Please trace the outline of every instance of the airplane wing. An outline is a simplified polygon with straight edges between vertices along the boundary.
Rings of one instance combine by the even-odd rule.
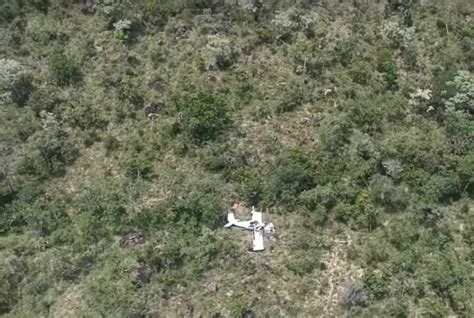
[[[259,225],[263,223],[263,214],[262,212],[252,211],[252,221],[257,221]]]
[[[260,229],[254,229],[253,234],[253,251],[263,251],[264,249],[263,230],[263,228],[258,228]]]
[[[234,213],[230,212],[228,214],[228,222],[224,227],[228,228],[234,225],[235,225],[236,220],[237,221],[235,217]]]

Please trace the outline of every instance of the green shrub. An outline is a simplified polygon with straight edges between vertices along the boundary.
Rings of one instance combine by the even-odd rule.
[[[470,151],[474,146],[474,123],[473,116],[465,112],[458,111],[448,110],[445,115],[445,124],[448,136],[450,140],[450,147],[454,153],[459,155],[464,154]]]
[[[443,70],[439,70],[434,74],[432,82],[433,89],[432,90],[433,94],[432,99],[432,103],[435,108],[444,111],[445,98],[449,98],[448,99],[454,96],[456,92],[456,89],[454,85],[449,85],[446,83],[452,82],[456,76],[457,70],[453,67]]]
[[[356,200],[356,204],[357,212],[362,218],[369,232],[370,232],[377,226],[377,222],[378,210],[370,203],[369,198],[369,192],[365,190],[359,194]]]
[[[35,90],[32,94],[28,104],[38,117],[39,117],[42,112],[54,112],[55,108],[62,104],[64,101],[60,96],[59,92],[57,88],[52,86],[48,86]]]
[[[393,94],[385,94],[376,96],[360,97],[348,103],[350,117],[359,128],[364,132],[370,133],[381,132],[382,130],[388,122],[395,122],[399,121],[405,117],[405,101],[397,95]]]
[[[323,206],[318,206],[314,209],[308,212],[308,214],[310,223],[309,225],[323,226],[326,222],[328,218],[328,209]]]
[[[106,259],[95,267],[91,275],[86,278],[83,283],[83,303],[86,310],[77,312],[81,316],[87,315],[98,316],[102,316],[111,315],[117,317],[137,317],[146,306],[146,298],[138,296],[142,294],[131,278],[133,272],[139,265],[135,257],[124,251],[112,249],[107,254]]]
[[[234,62],[236,58],[236,53],[233,48],[234,46],[232,42],[227,38],[215,35],[211,35],[213,36],[208,36],[206,48],[207,54],[209,57],[209,63],[215,66],[219,69],[224,70],[230,67]]]
[[[135,178],[144,178],[146,179],[152,176],[153,170],[153,163],[150,158],[146,154],[140,153],[135,153],[130,155],[125,164],[125,174],[130,177]]]
[[[352,121],[348,115],[344,113],[338,115],[331,115],[326,117],[319,123],[320,127],[320,137],[323,149],[333,153],[340,153],[343,148],[348,145],[352,129]]]
[[[117,90],[118,98],[127,103],[122,103],[122,109],[118,111],[126,112],[123,115],[124,118],[136,118],[136,111],[140,110],[144,107],[145,101],[144,96],[143,98],[144,93],[138,80],[135,76],[128,76],[123,76],[120,80],[119,85]]]
[[[33,7],[40,11],[47,14],[49,6],[50,5],[49,0],[31,0],[31,3]]]
[[[335,192],[334,187],[330,184],[323,186],[318,186],[310,190],[304,192],[299,195],[299,199],[300,203],[304,205],[308,210],[313,210],[317,209],[320,205],[326,209],[330,209],[336,204],[337,200],[337,195]]]
[[[299,194],[314,187],[315,183],[312,166],[311,158],[311,154],[296,149],[285,152],[279,159],[278,164],[272,172],[266,184],[265,193],[266,200],[273,203],[280,201],[287,204],[295,201]]]
[[[14,60],[0,59],[0,100],[9,100],[18,105],[19,106],[23,106],[25,105],[34,89],[31,76],[26,71],[23,66]]]
[[[98,234],[94,234],[93,237],[99,236],[103,233],[111,230],[115,234],[120,234],[129,225],[129,216],[127,212],[125,194],[127,190],[130,197],[132,192],[120,183],[111,180],[107,182],[95,184],[83,190],[75,203],[81,214],[73,224],[80,224],[80,228],[90,235],[89,231],[91,231],[94,224],[101,223],[103,228],[97,230]]]
[[[232,180],[238,181],[237,191],[240,198],[244,201],[250,206],[258,206],[261,199],[263,195],[263,181],[261,176],[256,169],[246,168],[240,168],[232,171]]]
[[[428,299],[423,299],[423,305],[424,313],[430,317],[444,317],[448,316],[448,308],[443,304],[442,300],[435,298],[426,298]]]
[[[349,221],[354,213],[354,209],[351,205],[344,203],[339,203],[333,208],[332,213],[333,213],[336,220],[346,223]]]
[[[175,125],[175,130],[185,134],[194,142],[201,143],[215,139],[221,135],[231,122],[230,112],[225,96],[207,91],[198,90],[194,90],[183,95],[177,98],[175,102],[176,108],[179,112]]]
[[[250,306],[250,302],[248,300],[241,297],[237,297],[239,298],[234,298],[229,304],[229,308],[231,315],[231,317],[235,318],[239,318],[244,317],[247,310],[249,310]]]
[[[98,3],[99,12],[103,13],[105,16],[109,17],[111,21],[116,21],[121,18],[122,18],[126,15],[130,15],[133,13],[131,1],[127,0],[99,0]]]
[[[404,301],[397,298],[393,299],[391,299],[388,303],[386,308],[386,312],[389,317],[398,318],[407,318],[410,316],[409,305],[405,302]]]
[[[339,41],[335,44],[334,51],[332,59],[333,59],[333,63],[339,63],[344,67],[349,67],[352,63],[352,61],[354,57],[354,53],[356,46],[357,48],[357,43],[351,39],[346,39],[342,41]]]
[[[385,210],[393,212],[396,211],[403,211],[408,204],[410,199],[410,194],[408,191],[404,191],[401,187],[394,185],[393,181],[388,177],[376,175],[371,181],[370,186],[371,189],[370,194],[372,201],[381,206],[385,208]]]
[[[380,299],[384,297],[388,294],[389,290],[389,283],[386,278],[384,274],[378,271],[364,271],[363,280],[364,288],[367,293],[372,297],[376,299]]]
[[[309,274],[314,271],[314,270],[318,265],[319,255],[313,251],[301,251],[289,259],[286,264],[287,269],[297,275],[301,276]]]
[[[438,129],[432,129],[428,131],[421,130],[418,128],[411,128],[405,131],[393,134],[386,139],[383,143],[382,153],[385,158],[397,159],[405,166],[416,168],[421,168],[430,173],[434,173],[441,167],[448,164],[446,156],[450,152],[447,148],[447,142],[446,137],[442,130]],[[409,169],[403,175],[410,174]]]
[[[258,39],[256,44],[258,45],[271,44],[275,41],[277,35],[276,34],[271,28],[263,26],[261,26],[254,29],[254,30]]]
[[[19,173],[38,176],[40,178],[47,179],[53,176],[59,176],[64,174],[66,166],[74,162],[78,156],[78,151],[75,145],[71,139],[69,131],[65,128],[63,124],[57,121],[51,114],[47,114],[43,121],[43,129],[34,135],[29,150],[25,155],[19,165]]]
[[[418,224],[411,218],[407,216],[403,215],[396,219],[391,220],[389,225],[384,228],[384,233],[388,241],[395,247],[399,250],[406,250],[414,246],[417,242],[421,234],[419,228],[417,228]]]
[[[459,199],[461,195],[463,190],[461,182],[458,176],[453,173],[453,174],[443,176],[439,175],[432,175],[429,181],[424,190],[426,198],[431,200],[434,202],[441,202],[448,203],[454,200]]]
[[[291,82],[283,89],[282,94],[279,99],[276,105],[275,110],[277,114],[288,112],[295,110],[298,106],[302,105],[305,99],[305,95],[304,90],[302,83],[295,82]]]
[[[70,140],[68,131],[53,119],[51,119],[53,122],[45,124],[45,129],[37,138],[36,145],[40,155],[50,166],[54,166],[56,163],[69,164],[73,162],[77,157],[77,150],[72,141]]]
[[[118,139],[111,135],[107,135],[104,139],[103,141],[103,145],[106,151],[106,154],[109,155],[113,152],[118,150],[119,148],[120,150],[121,145],[120,141]]]
[[[445,103],[446,107],[467,112],[470,113],[474,113],[474,75],[467,71],[458,71],[456,75],[453,80],[446,83],[447,86],[452,88],[455,93],[453,96],[448,97]]]
[[[408,27],[404,25],[400,24],[396,24],[394,23],[388,25],[388,36],[393,43],[396,48],[406,48],[413,40],[415,36],[415,28],[413,27]]]
[[[22,5],[22,1],[5,1],[0,4],[0,22],[5,23],[9,23],[16,18],[16,17],[21,16],[23,10]]]
[[[191,226],[201,226],[203,225],[212,228],[217,228],[221,226],[224,218],[222,211],[224,210],[221,202],[212,189],[208,189],[208,191],[204,191],[200,189],[204,192],[193,192],[188,194],[186,198],[176,200],[172,205],[172,212],[174,215],[174,221],[184,223]]]
[[[23,256],[8,255],[7,253],[2,253],[0,260],[0,280],[2,283],[0,290],[0,314],[7,314],[14,309],[15,305],[19,302],[21,289],[20,284],[27,273],[27,265]]]
[[[68,221],[68,217],[66,211],[66,207],[47,198],[43,199],[40,199],[30,206],[22,211],[22,216],[28,227],[41,236],[46,236],[51,234],[55,230],[61,227],[65,227]]]
[[[366,62],[358,61],[356,61],[356,62],[352,64],[350,69],[349,74],[354,82],[361,85],[368,85],[372,79],[373,76],[371,71],[369,71],[372,67],[372,65]]]
[[[457,170],[464,191],[472,195],[474,188],[474,173],[473,175],[474,167],[474,153],[471,153],[461,157],[458,157],[458,161]]]
[[[454,255],[443,253],[433,253],[425,258],[423,270],[429,283],[438,295],[444,295],[453,297],[452,293],[453,289],[452,288],[459,285],[459,281],[465,279],[469,272],[469,270],[461,265]],[[465,292],[469,292],[466,288]]]
[[[114,34],[114,35],[116,39],[119,43],[123,44],[129,41],[130,39],[131,28],[131,24],[132,24],[130,20],[120,20],[113,24],[113,25],[115,29]]]
[[[74,59],[64,54],[56,54],[50,58],[49,63],[49,69],[54,79],[58,85],[65,86],[73,84],[78,82],[81,78],[81,73],[79,67],[76,63]]]
[[[394,91],[398,90],[398,67],[394,60],[392,56],[391,50],[387,47],[381,46],[377,52],[377,70],[383,74],[387,89]]]
[[[235,74],[236,87],[235,92],[236,96],[241,103],[245,105],[246,104],[247,104],[252,100],[253,94],[255,90],[255,82],[247,73],[241,72],[239,72]]]

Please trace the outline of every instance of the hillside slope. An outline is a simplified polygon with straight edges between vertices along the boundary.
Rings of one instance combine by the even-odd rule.
[[[0,315],[15,317],[474,317],[474,2],[468,0],[444,1],[339,1],[97,0],[77,1],[55,0],[0,0]],[[249,233],[224,229],[228,209],[234,207],[242,218],[254,204],[276,225],[276,234],[268,238],[266,251],[251,253]]]

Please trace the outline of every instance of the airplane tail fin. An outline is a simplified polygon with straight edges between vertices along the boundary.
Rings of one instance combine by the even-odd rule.
[[[234,225],[236,220],[235,216],[233,212],[229,212],[228,215],[228,219],[227,217],[228,222],[224,227],[228,228],[229,227],[233,226]]]

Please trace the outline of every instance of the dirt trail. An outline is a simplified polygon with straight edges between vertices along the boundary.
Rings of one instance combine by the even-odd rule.
[[[338,317],[342,314],[339,312],[340,306],[340,297],[342,288],[347,281],[355,281],[359,280],[363,273],[362,269],[357,267],[349,259],[347,254],[350,249],[354,247],[354,242],[349,234],[343,239],[335,240],[332,248],[325,257],[323,257],[325,264],[327,264],[328,286],[328,292],[324,298],[326,304],[324,310],[326,317]]]

